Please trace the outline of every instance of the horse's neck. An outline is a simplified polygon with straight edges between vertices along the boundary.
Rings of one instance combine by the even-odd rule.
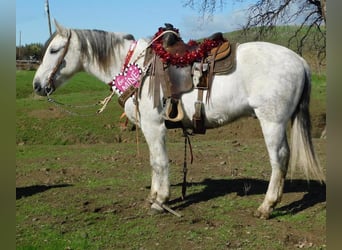
[[[115,76],[119,73],[125,60],[127,54],[131,43],[133,42],[129,40],[127,40],[120,49],[113,50],[113,54],[109,54],[106,56],[111,57],[111,62],[107,67],[105,70],[96,60],[88,60],[85,57],[83,62],[82,62],[84,71],[94,76],[104,83],[106,83],[110,82],[113,78]]]
[[[84,65],[83,68],[84,71],[94,76],[101,81],[105,83],[106,83],[110,82],[115,74],[115,72],[118,72],[116,65],[111,65],[111,69],[113,69],[109,71],[105,71],[93,63],[89,63]]]

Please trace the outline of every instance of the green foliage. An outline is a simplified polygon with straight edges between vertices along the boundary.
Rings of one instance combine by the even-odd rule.
[[[42,58],[43,54],[42,55],[44,47],[43,44],[39,43],[33,43],[24,46],[18,47],[16,47],[16,59],[18,60],[27,59],[25,60],[32,58],[38,60],[39,60]]]

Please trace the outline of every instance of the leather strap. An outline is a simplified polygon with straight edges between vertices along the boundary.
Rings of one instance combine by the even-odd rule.
[[[209,64],[210,66],[210,67],[207,80],[208,82],[208,90],[206,98],[206,102],[208,103],[210,98],[211,88],[214,75],[215,58],[222,44],[218,46],[216,50],[214,50],[212,55],[212,59]]]
[[[125,104],[126,101],[134,94],[137,89],[138,88],[136,88],[132,85],[128,87],[126,91],[122,93],[122,94],[118,99],[119,104],[124,108]]]
[[[68,35],[67,39],[67,43],[66,43],[63,51],[61,55],[58,59],[57,63],[50,75],[48,79],[48,86],[53,89],[55,89],[54,79],[63,62],[66,55],[67,54],[70,43],[71,37],[71,31],[70,29]]]
[[[172,96],[172,94],[171,87],[172,83],[170,79],[170,77],[169,68],[167,67],[165,68],[164,69],[164,82],[163,80],[162,85],[164,96],[165,100],[166,99]]]

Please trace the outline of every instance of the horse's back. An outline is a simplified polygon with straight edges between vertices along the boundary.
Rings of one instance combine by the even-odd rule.
[[[298,70],[303,70],[303,59],[297,54],[293,51],[283,46],[271,43],[265,42],[250,42],[239,45],[237,53],[237,67],[241,67],[242,70],[248,70],[255,75],[258,75],[266,77],[273,73],[277,74],[298,73]]]

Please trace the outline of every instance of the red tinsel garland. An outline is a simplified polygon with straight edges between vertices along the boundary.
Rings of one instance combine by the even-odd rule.
[[[163,63],[168,64],[174,65],[180,67],[184,67],[189,65],[196,61],[200,61],[203,57],[207,55],[210,50],[220,45],[224,41],[220,40],[205,39],[201,44],[193,40],[191,40],[186,44],[190,47],[198,46],[196,50],[189,51],[187,50],[183,55],[177,54],[172,54],[164,49],[163,44],[162,36],[157,39],[156,38],[162,34],[167,29],[163,28],[159,28],[158,32],[154,35],[153,40],[156,39],[152,44],[152,48],[156,54],[160,57]],[[171,29],[175,32],[179,34],[178,29]]]

